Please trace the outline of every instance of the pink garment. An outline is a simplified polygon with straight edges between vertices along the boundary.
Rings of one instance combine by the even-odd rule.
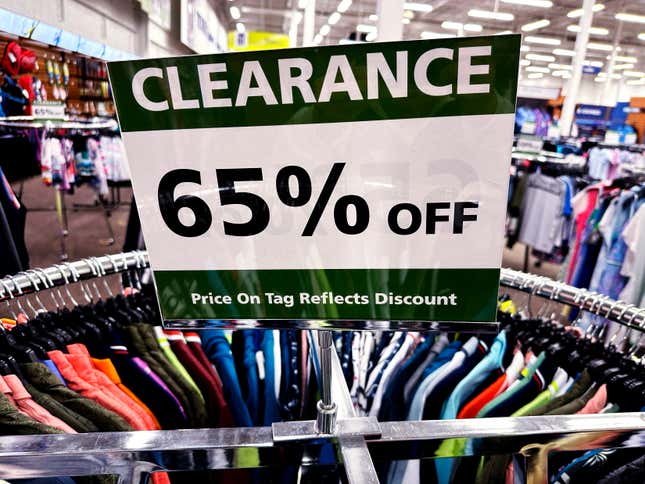
[[[598,198],[601,184],[597,184],[590,186],[575,196],[572,200],[575,216],[575,240],[572,255],[569,262],[569,266],[567,272],[566,282],[570,284],[573,277],[580,246],[583,231],[588,220],[596,205]]]
[[[72,363],[74,360],[74,355],[67,355],[58,350],[48,352],[48,355],[54,363],[67,383],[69,388],[88,398],[92,399],[107,409],[121,416],[134,428],[140,430],[145,430],[136,413],[131,410],[122,402],[99,387],[91,373],[85,372],[81,375]]]
[[[5,382],[3,377],[0,377],[0,392],[4,394],[14,407],[16,407],[20,413],[27,415],[23,411],[18,408],[11,389],[7,383]]]
[[[136,413],[140,423],[135,429],[144,430],[156,430],[158,428],[150,416],[140,406],[140,405],[118,387],[105,373],[96,368],[86,347],[82,344],[74,344],[66,346],[69,352],[68,359],[81,375],[87,375],[90,382],[101,388],[104,392],[120,401],[129,409]]]
[[[600,413],[602,409],[606,406],[607,402],[607,391],[606,384],[602,384],[599,388],[594,395],[581,410],[576,413],[579,414],[596,414]]]
[[[43,424],[59,429],[66,433],[75,434],[77,432],[64,422],[58,418],[54,416],[44,408],[32,400],[33,399],[20,380],[16,375],[11,374],[2,377],[5,384],[10,388],[15,404],[20,411],[37,421]]]
[[[620,165],[620,150],[615,149],[612,155],[610,165],[608,171],[608,180],[614,180],[618,173],[618,168]]]

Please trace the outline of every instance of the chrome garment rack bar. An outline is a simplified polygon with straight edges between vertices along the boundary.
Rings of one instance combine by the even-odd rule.
[[[5,479],[48,477],[67,475],[119,474],[123,483],[145,482],[148,473],[158,471],[180,471],[210,469],[256,468],[291,464],[314,466],[319,465],[315,447],[320,445],[320,436],[310,432],[315,424],[314,420],[288,423],[292,430],[303,432],[299,442],[288,439],[280,440],[275,439],[275,427],[202,429],[188,430],[22,436],[0,436],[0,476]],[[452,438],[466,437],[482,439],[483,443],[488,439],[513,441],[519,436],[535,438],[537,442],[546,436],[564,437],[584,433],[585,437],[579,447],[586,449],[607,446],[607,440],[601,438],[609,434],[616,440],[615,447],[638,447],[637,439],[627,442],[625,438],[645,431],[645,421],[640,413],[621,414],[493,418],[486,420],[485,424],[477,419],[411,422],[380,422],[380,435],[366,438],[364,445],[385,459],[424,457],[421,446],[406,454],[406,446],[396,448],[393,444],[417,441],[436,441]],[[362,432],[353,437],[353,419],[339,420],[337,434],[344,434],[347,441],[361,437]],[[248,459],[238,459],[239,449],[262,449],[256,462],[250,464]],[[301,453],[288,451],[295,446],[309,449],[310,458],[305,465],[294,461]],[[344,462],[345,467],[368,468],[372,463],[362,458]],[[509,445],[511,453],[521,453],[523,443]],[[378,482],[364,475],[355,482]],[[462,457],[461,450],[454,455],[444,457]],[[380,453],[379,448],[388,450],[387,454]],[[351,451],[343,456],[352,457]],[[510,451],[505,447],[503,453]]]
[[[53,286],[60,286],[65,284],[107,275],[120,273],[133,269],[140,269],[149,267],[147,251],[132,251],[118,254],[83,259],[69,263],[62,263],[42,269],[34,269],[0,279],[0,301],[14,297],[47,289]]]
[[[574,287],[546,277],[503,268],[500,275],[500,285],[516,289],[595,313],[607,319],[630,327],[639,330],[645,330],[645,308],[640,308],[622,301],[616,301],[604,295],[591,291]]]

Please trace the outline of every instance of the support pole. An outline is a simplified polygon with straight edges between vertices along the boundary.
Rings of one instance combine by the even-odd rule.
[[[316,429],[318,433],[325,434],[331,434],[335,431],[336,417],[336,405],[332,400],[332,393],[331,389],[332,381],[332,352],[335,351],[333,347],[333,340],[331,331],[322,330],[318,332],[320,348],[321,374],[321,399],[317,405],[317,414]]]
[[[581,17],[579,25],[580,29],[576,37],[575,50],[575,56],[573,60],[573,69],[572,76],[569,82],[560,120],[560,136],[570,136],[574,117],[576,101],[580,84],[582,77],[582,69],[585,58],[590,28],[592,24],[594,0],[583,0],[583,13]]]
[[[377,37],[378,41],[395,41],[402,40],[403,34],[403,23],[402,23],[404,8],[404,0],[379,0],[377,9],[378,21],[377,27],[378,29]]]
[[[289,37],[289,47],[293,48],[298,46],[298,27],[303,17],[302,13],[295,8],[295,2],[294,7],[291,12],[290,20]]]
[[[614,37],[612,49],[607,70],[607,80],[604,87],[602,96],[599,103],[609,106],[613,106],[618,100],[618,92],[615,101],[609,101],[609,97],[612,84],[612,76],[614,72],[614,66],[616,65],[615,58],[622,34],[623,21],[618,21],[618,25]]]
[[[311,46],[313,42],[315,26],[315,22],[316,0],[308,0],[305,9],[304,14],[303,37],[303,46]]]

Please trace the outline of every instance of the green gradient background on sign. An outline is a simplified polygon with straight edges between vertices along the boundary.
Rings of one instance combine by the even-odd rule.
[[[500,269],[319,269],[315,270],[166,271],[155,271],[154,275],[164,316],[168,319],[335,319],[437,321],[460,321],[489,322],[495,319],[496,302]],[[404,295],[447,295],[456,293],[458,306],[393,306],[373,304],[373,292],[386,292]],[[371,305],[312,305],[302,306],[297,303],[298,292],[321,294],[325,291],[331,291],[336,295],[361,294],[370,295]],[[191,292],[207,295],[210,291],[214,294],[229,294],[233,299],[233,304],[215,306],[198,304],[192,305]],[[263,294],[265,290],[277,294],[292,294],[296,296],[296,303],[292,308],[267,304]],[[235,302],[235,296],[241,292],[261,296],[263,305],[243,305]]]

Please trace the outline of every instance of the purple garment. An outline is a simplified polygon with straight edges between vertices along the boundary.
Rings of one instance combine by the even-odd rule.
[[[180,402],[174,394],[164,382],[148,365],[145,361],[138,357],[132,357],[131,359],[134,364],[138,367],[157,385],[162,388],[163,391],[174,401],[182,415],[187,421],[187,417],[183,408]]]

